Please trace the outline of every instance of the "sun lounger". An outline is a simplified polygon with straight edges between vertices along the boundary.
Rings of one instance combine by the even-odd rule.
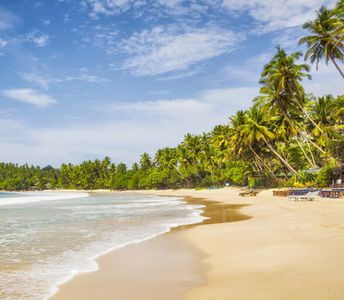
[[[273,190],[273,196],[282,197],[287,197],[289,193],[289,191],[287,190]]]
[[[260,192],[256,191],[245,191],[247,192],[243,192],[239,193],[239,196],[245,197],[248,196],[255,196]]]
[[[327,190],[322,190],[321,193],[321,197],[326,198],[343,198],[344,196],[344,189],[342,188],[333,188],[335,189]]]
[[[289,201],[304,201],[302,200],[309,201],[314,201],[315,199],[319,194],[319,192],[315,191],[317,192],[310,192],[306,194],[302,195],[289,195],[288,198]]]

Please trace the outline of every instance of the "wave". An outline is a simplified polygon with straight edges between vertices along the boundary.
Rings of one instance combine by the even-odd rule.
[[[80,263],[70,264],[75,266],[57,280],[55,273],[54,275],[55,281],[47,292],[43,297],[42,300],[47,300],[54,296],[60,289],[61,285],[65,284],[73,279],[78,275],[91,272],[98,271],[99,267],[97,260],[100,257],[116,250],[118,250],[127,246],[140,243],[151,239],[171,231],[171,229],[176,227],[194,224],[202,222],[206,217],[201,216],[202,210],[194,210],[184,217],[180,219],[173,222],[169,222],[162,224],[152,232],[147,232],[142,236],[137,236],[128,241],[123,241],[114,246],[109,246],[112,244],[111,242],[106,246],[104,248],[100,246],[98,250],[94,253],[90,255],[90,253],[83,253],[82,257],[88,257],[86,261]]]
[[[22,259],[23,251],[18,250],[18,255],[14,255],[18,245],[10,242],[19,240],[17,235],[21,234],[22,245],[30,245],[33,240],[39,252],[33,254],[30,259],[33,263],[28,267],[18,269],[14,272],[0,272],[0,289],[3,293],[0,298],[5,300],[20,299],[34,300],[38,299],[45,300],[50,299],[59,289],[61,285],[69,281],[79,274],[95,271],[99,268],[97,258],[111,251],[155,237],[169,231],[174,227],[202,222],[206,218],[201,215],[203,205],[191,205],[184,202],[183,198],[171,197],[149,197],[127,195],[123,196],[113,195],[100,196],[91,194],[89,199],[69,202],[49,202],[49,209],[44,211],[44,215],[33,214],[34,210],[27,204],[27,211],[20,207],[20,214],[14,218],[15,224],[5,232],[11,234],[9,239],[4,233],[1,242],[7,247],[12,247],[13,251],[2,253],[9,263],[14,264],[13,259]],[[28,203],[40,201],[88,197],[87,193],[26,192],[19,194],[13,195],[12,200]],[[18,265],[22,265],[26,260],[19,261]],[[0,206],[2,201],[5,199],[0,197]],[[35,234],[34,240],[29,239]],[[25,226],[25,230],[20,230]]]
[[[10,197],[0,198],[0,206],[3,206],[19,204],[25,204],[44,201],[64,200],[68,199],[83,198],[91,196],[87,193],[81,192],[53,192],[49,193],[37,192],[19,192],[21,193],[12,194],[14,195]]]

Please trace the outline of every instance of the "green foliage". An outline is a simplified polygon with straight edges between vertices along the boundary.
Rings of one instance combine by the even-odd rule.
[[[226,167],[223,172],[221,178],[223,182],[228,182],[228,183],[242,186],[247,185],[248,175],[250,174],[249,167],[248,165],[241,161],[233,161],[235,162],[231,162],[227,163]]]
[[[178,146],[159,149],[152,158],[148,153],[143,153],[138,161],[130,169],[123,163],[113,164],[108,156],[101,160],[85,161],[77,165],[63,163],[59,169],[48,166],[44,168],[25,165],[21,166],[9,163],[0,163],[0,189],[11,190],[20,190],[53,188],[76,189],[97,189],[104,188],[120,190],[210,187],[222,186],[226,183],[244,186],[258,184],[258,180],[270,186],[285,185],[303,186],[316,184],[320,186],[329,185],[333,179],[333,167],[344,161],[344,95],[336,97],[329,95],[317,98],[307,94],[302,85],[302,81],[310,78],[310,66],[300,62],[301,52],[288,53],[278,46],[276,53],[264,67],[259,81],[261,85],[260,95],[254,99],[254,105],[246,111],[239,111],[229,118],[229,123],[216,126],[211,132],[198,135],[188,133]],[[318,9],[316,20],[307,22],[303,27],[312,34],[301,39],[300,43],[306,44],[308,48],[305,58],[316,64],[321,60],[332,62],[343,76],[339,63],[343,63],[344,44],[343,1],[340,0],[333,11],[324,7]],[[322,168],[318,174],[313,174],[308,170]]]
[[[320,187],[326,187],[330,186],[333,180],[335,179],[333,171],[334,171],[334,166],[328,165],[330,166],[325,166],[319,173],[316,179],[316,184]]]
[[[298,173],[291,177],[291,178],[289,181],[289,185],[296,187],[305,187],[314,185],[316,177],[317,177],[316,174],[308,172],[309,171],[299,171]]]

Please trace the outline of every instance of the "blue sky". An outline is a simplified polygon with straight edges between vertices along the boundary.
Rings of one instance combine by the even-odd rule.
[[[137,0],[1,0],[0,7],[0,161],[58,166],[62,162],[79,162],[86,159],[101,158],[108,154],[115,162],[133,163],[145,150],[152,154],[160,147],[178,145],[186,132],[197,133],[210,130],[216,124],[226,123],[229,115],[240,109],[247,109],[259,91],[258,80],[263,66],[273,55],[276,45],[281,45],[289,51],[303,50],[297,47],[297,39],[304,34],[301,25],[314,16],[314,10],[325,4],[332,6],[336,1],[304,0],[190,0]],[[342,80],[333,67],[321,64],[318,71],[312,70],[313,80],[304,83],[307,91],[318,95],[343,93]]]

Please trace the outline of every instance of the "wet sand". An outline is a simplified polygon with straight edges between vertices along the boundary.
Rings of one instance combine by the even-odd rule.
[[[203,284],[204,280],[199,262],[203,257],[202,252],[198,250],[182,235],[178,232],[175,232],[157,237],[141,243],[130,245],[99,258],[98,262],[100,270],[96,272],[82,274],[78,276],[71,281],[62,286],[61,291],[57,293],[53,300],[93,300],[100,299],[104,300],[123,299],[144,299],[159,300],[164,299],[168,300],[181,299],[184,294],[192,287]]]
[[[168,299],[205,300],[231,299],[284,300],[290,299],[303,300],[344,299],[344,199],[331,200],[321,199],[311,202],[291,202],[284,198],[273,197],[271,191],[263,191],[256,197],[238,197],[240,189],[225,189],[216,190],[141,191],[140,193],[173,196],[202,198],[208,201],[217,200],[225,204],[216,204],[220,210],[211,212],[220,222],[187,227],[137,245],[133,245],[105,256],[100,261],[100,271],[79,276],[63,287],[54,299]],[[107,289],[107,298],[98,295],[99,290]],[[228,211],[230,219],[239,221],[226,223]],[[89,278],[78,285],[82,277]],[[151,261],[145,258],[147,254],[151,255]],[[116,297],[118,289],[123,292]],[[130,249],[133,255],[126,255]],[[89,298],[81,297],[89,294]]]
[[[169,300],[182,299],[188,290],[205,283],[201,262],[204,258],[204,254],[187,239],[183,232],[198,225],[232,222],[249,219],[249,216],[241,214],[239,210],[244,205],[232,205],[200,198],[184,197],[185,201],[191,204],[199,204],[204,205],[202,216],[207,218],[202,223],[195,225],[178,226],[168,233],[140,243],[130,245],[103,256],[97,260],[99,267],[98,271],[79,275],[69,282],[63,285],[55,296],[50,299],[55,300],[75,300],[79,299],[88,300],[100,299],[105,300],[116,299]]]

